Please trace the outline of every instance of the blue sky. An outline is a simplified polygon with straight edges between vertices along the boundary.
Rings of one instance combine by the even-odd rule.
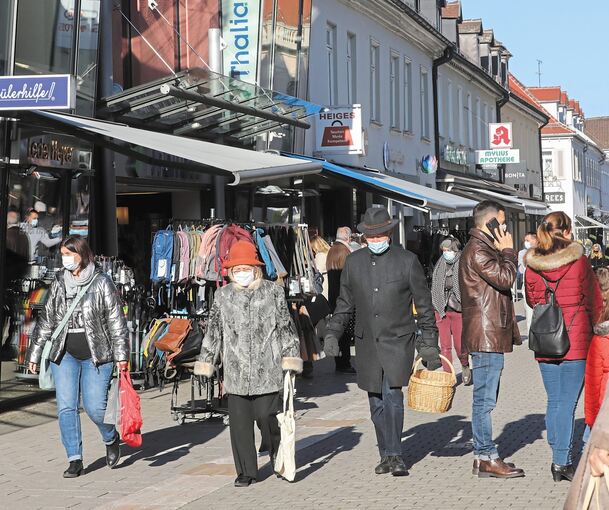
[[[484,29],[494,28],[495,37],[503,43],[514,56],[510,62],[510,69],[515,76],[526,85],[538,85],[537,59],[543,60],[541,86],[561,85],[572,99],[579,100],[586,117],[609,115],[609,0],[580,0],[576,2],[569,0],[462,0],[463,18],[482,18]]]

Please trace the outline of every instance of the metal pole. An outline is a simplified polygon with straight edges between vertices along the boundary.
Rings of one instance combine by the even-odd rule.
[[[219,74],[223,74],[223,65],[221,43],[221,29],[216,27],[208,29],[208,60],[211,71]],[[226,219],[226,198],[225,193],[226,179],[221,176],[214,176],[214,190],[215,212],[217,216],[222,219]]]

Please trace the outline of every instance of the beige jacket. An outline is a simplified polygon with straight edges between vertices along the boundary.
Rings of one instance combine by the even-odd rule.
[[[564,508],[566,510],[588,510],[583,505],[590,477],[589,456],[594,447],[609,450],[609,392],[607,392],[600,410],[591,433],[590,438],[580,461],[575,477],[571,485]],[[609,492],[604,482],[600,485],[600,508],[605,509],[609,509]],[[596,510],[595,495],[591,505],[591,510]]]

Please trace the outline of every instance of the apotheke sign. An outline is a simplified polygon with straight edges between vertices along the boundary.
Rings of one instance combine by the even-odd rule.
[[[43,109],[68,110],[75,107],[75,86],[73,77],[69,75],[34,75],[32,76],[8,76],[0,77],[0,111],[13,110],[34,110]]]
[[[476,164],[480,165],[499,164],[509,164],[520,163],[520,153],[519,149],[497,149],[493,150],[480,150],[476,151]]]

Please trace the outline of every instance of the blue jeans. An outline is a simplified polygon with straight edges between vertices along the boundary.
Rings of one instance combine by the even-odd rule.
[[[383,377],[382,390],[382,394],[368,393],[371,417],[376,432],[379,451],[381,457],[396,456],[402,456],[401,439],[404,420],[404,396],[401,388],[390,388],[387,377]]]
[[[82,438],[79,411],[81,394],[85,411],[90,418],[97,426],[106,445],[110,444],[115,440],[117,433],[115,426],[103,423],[106,407],[108,390],[112,376],[114,364],[108,363],[95,367],[91,359],[85,360],[78,360],[66,352],[61,360],[60,364],[50,363],[56,387],[56,396],[59,424],[62,442],[66,450],[68,461],[78,460],[82,459]]]
[[[472,352],[473,392],[472,427],[474,447],[474,454],[482,460],[491,460],[499,457],[496,444],[493,442],[491,413],[496,406],[501,375],[504,365],[504,353]]]
[[[573,361],[551,362],[540,362],[539,366],[547,395],[546,425],[548,442],[553,452],[553,463],[560,465],[568,465],[572,463],[572,450],[574,427],[574,415],[583,386],[585,369],[585,360],[577,360]]]

